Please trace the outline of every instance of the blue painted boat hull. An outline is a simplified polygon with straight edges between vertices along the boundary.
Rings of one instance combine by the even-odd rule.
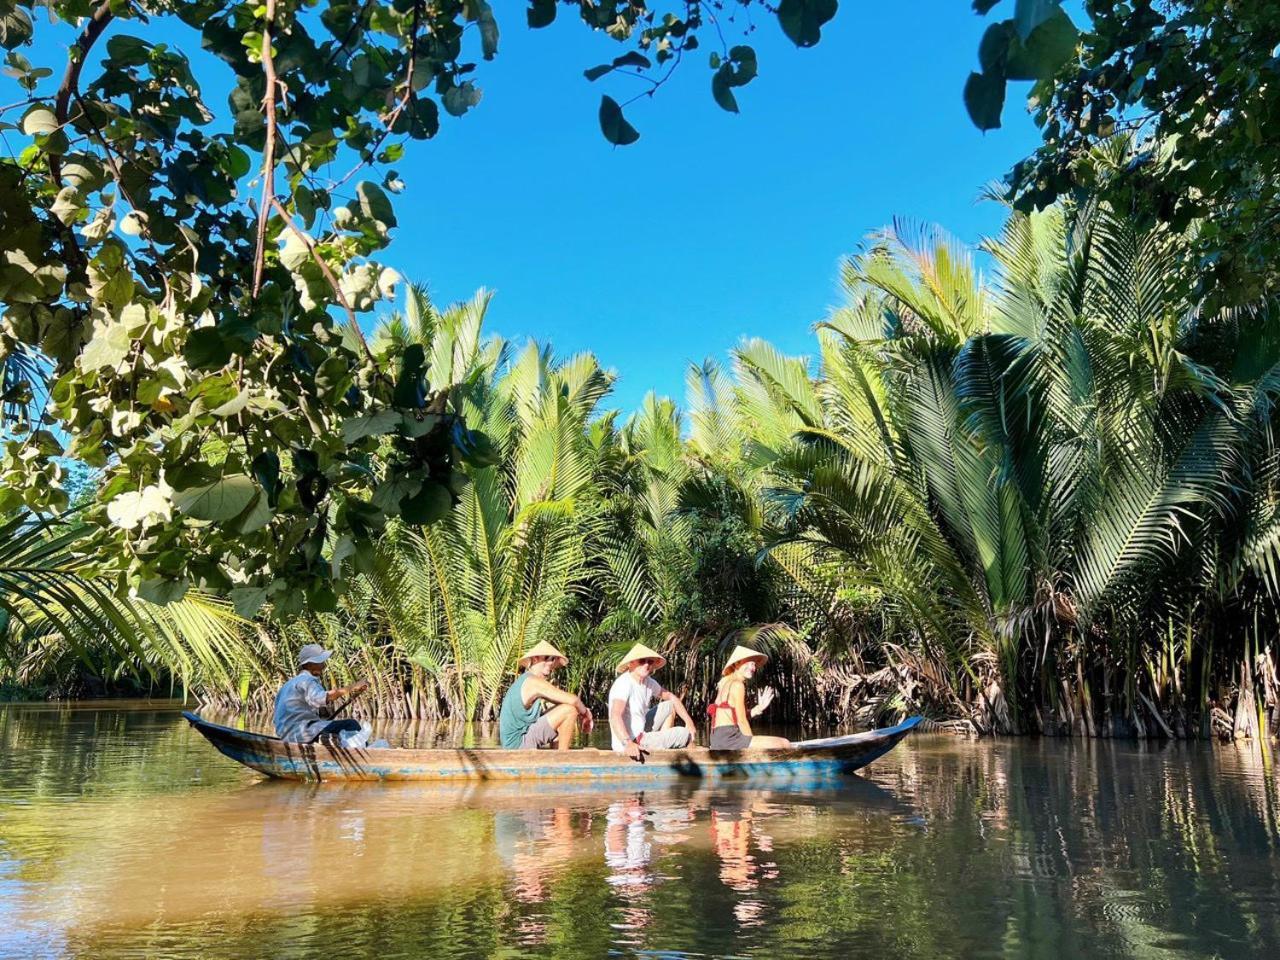
[[[277,738],[212,723],[186,711],[183,715],[221,754],[269,777],[317,782],[384,781],[436,781],[447,782],[533,780],[649,781],[679,779],[790,779],[853,773],[887,753],[921,722],[921,717],[913,717],[896,726],[843,737],[803,742],[785,750],[712,751],[705,748],[651,752],[641,764],[613,752],[594,749],[545,751],[461,748],[451,749],[343,749],[334,745],[288,743]]]

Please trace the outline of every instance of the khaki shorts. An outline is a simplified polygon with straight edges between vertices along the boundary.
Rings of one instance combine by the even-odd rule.
[[[545,716],[541,716],[525,733],[521,741],[520,749],[537,749],[555,745],[558,740],[558,732]]]

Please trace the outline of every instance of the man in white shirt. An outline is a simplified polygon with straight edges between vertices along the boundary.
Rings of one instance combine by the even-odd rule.
[[[277,736],[288,742],[310,743],[322,736],[338,736],[344,732],[359,732],[361,724],[353,719],[335,720],[323,717],[320,712],[334,701],[361,693],[369,687],[368,681],[361,680],[349,688],[341,687],[327,691],[320,680],[331,654],[318,644],[306,644],[300,651],[298,660],[299,672],[282,686],[275,700],[274,721]]]
[[[608,692],[608,703],[612,750],[643,762],[643,753],[652,750],[681,749],[693,744],[694,722],[678,697],[663,688],[651,675],[666,663],[666,659],[642,644],[636,644],[617,666],[618,676]],[[667,725],[675,715],[681,719],[686,726]]]

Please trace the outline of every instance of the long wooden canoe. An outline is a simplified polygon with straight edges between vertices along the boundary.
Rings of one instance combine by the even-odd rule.
[[[483,748],[419,749],[374,748],[349,750],[332,745],[290,743],[268,735],[242,731],[206,721],[191,711],[182,714],[220,753],[271,778],[316,781],[477,781],[572,779],[603,780],[655,780],[677,778],[790,778],[853,772],[888,752],[922,720],[915,716],[895,726],[847,736],[801,742],[786,750],[713,751],[702,747],[649,753],[643,765],[611,751],[577,749],[564,752]]]

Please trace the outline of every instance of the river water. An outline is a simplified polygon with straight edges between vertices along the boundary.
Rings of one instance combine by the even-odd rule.
[[[1275,957],[1280,954],[1280,845],[1276,772],[1255,747],[1016,740],[974,742],[916,734],[859,776],[778,787],[677,785],[662,789],[580,786],[303,785],[265,781],[218,755],[168,705],[100,704],[72,707],[0,705],[0,958],[198,958],[212,960],[486,957],[1006,957]]]

